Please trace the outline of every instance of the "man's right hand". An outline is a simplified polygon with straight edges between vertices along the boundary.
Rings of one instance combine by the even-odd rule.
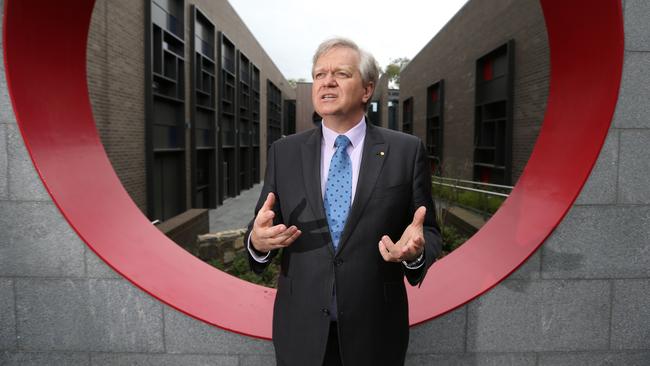
[[[275,215],[273,208],[275,201],[275,194],[269,193],[265,202],[255,218],[251,235],[251,245],[258,251],[264,253],[270,252],[271,250],[278,249],[289,246],[301,235],[301,231],[295,226],[287,227],[283,224],[273,226],[273,219]]]

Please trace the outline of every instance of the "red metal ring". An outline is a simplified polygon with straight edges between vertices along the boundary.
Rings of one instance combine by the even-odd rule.
[[[94,0],[70,0],[64,8],[58,2],[29,0],[5,0],[3,41],[7,80],[18,124],[35,166],[53,200],[74,229],[93,251],[114,269],[137,286],[161,301],[195,318],[234,332],[269,339],[271,335],[272,306],[276,291],[240,280],[217,270],[192,256],[161,234],[134,205],[115,174],[98,137],[93,119],[86,82],[86,41]],[[542,0],[551,53],[551,81],[546,114],[537,143],[525,170],[513,192],[493,218],[463,246],[433,266],[421,288],[409,288],[411,324],[416,324],[438,316],[466,303],[493,287],[517,268],[538,248],[563,218],[581,189],[596,160],[609,128],[617,99],[622,70],[624,43],[621,2],[616,0],[602,1],[596,6],[589,0],[562,1]]]

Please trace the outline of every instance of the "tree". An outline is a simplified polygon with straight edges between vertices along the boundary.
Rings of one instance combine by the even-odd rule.
[[[410,61],[410,59],[406,57],[391,59],[389,64],[385,67],[384,73],[388,75],[389,85],[390,88],[399,88],[400,78],[400,73],[404,68]]]
[[[287,80],[289,84],[292,88],[295,88],[298,82],[304,82],[308,81],[304,78],[302,78],[294,79],[292,78]]]

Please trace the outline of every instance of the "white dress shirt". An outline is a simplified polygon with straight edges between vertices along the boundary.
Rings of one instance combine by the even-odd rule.
[[[352,186],[351,207],[354,201],[359,174],[366,131],[365,115],[356,125],[344,134],[349,139],[351,143],[346,150],[351,160],[352,170]],[[336,150],[335,141],[340,134],[329,128],[323,123],[321,123],[322,128],[320,173],[321,181],[321,192],[324,199],[329,169],[332,157]],[[267,262],[270,252],[263,256],[261,256],[253,251],[249,236],[247,242],[247,247],[250,253],[255,260],[261,263]],[[417,269],[424,263],[417,263],[420,265],[414,266],[404,263],[409,269]]]

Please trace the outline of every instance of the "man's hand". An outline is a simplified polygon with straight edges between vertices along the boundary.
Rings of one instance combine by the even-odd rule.
[[[393,243],[388,236],[384,235],[379,242],[379,251],[385,261],[391,262],[412,261],[418,258],[424,249],[424,242],[423,225],[426,212],[426,206],[421,206],[415,211],[412,223],[406,229],[397,243]]]
[[[273,226],[273,219],[275,215],[273,208],[275,201],[275,197],[273,193],[269,193],[265,202],[255,218],[251,235],[251,243],[256,250],[260,252],[267,253],[274,249],[282,248],[290,245],[301,235],[301,231],[295,226],[287,227],[282,224]]]

